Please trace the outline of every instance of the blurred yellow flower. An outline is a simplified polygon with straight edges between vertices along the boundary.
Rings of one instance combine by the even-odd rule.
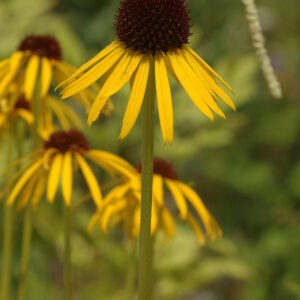
[[[12,83],[17,83],[21,93],[24,93],[26,99],[31,101],[34,95],[37,83],[39,82],[40,97],[42,98],[46,97],[49,92],[50,86],[53,79],[57,85],[70,76],[76,69],[72,66],[62,61],[62,51],[59,44],[55,38],[49,36],[29,35],[20,44],[17,51],[8,58],[0,62],[0,98],[4,96]],[[75,99],[84,104],[89,109],[98,89],[98,85],[93,85],[91,90],[84,91],[75,97]]]
[[[154,3],[148,1],[126,0],[121,2],[116,25],[118,39],[77,70],[72,76],[61,84],[62,89],[62,98],[68,98],[91,86],[101,77],[103,78],[99,92],[89,113],[88,124],[91,125],[98,117],[110,96],[116,93],[129,81],[131,82],[132,90],[124,117],[120,138],[126,137],[134,125],[139,114],[143,101],[150,71],[153,61],[154,66],[156,90],[159,116],[162,134],[165,142],[171,143],[173,138],[173,106],[168,74],[181,84],[200,111],[212,120],[214,119],[212,111],[225,119],[224,113],[219,107],[219,99],[223,100],[235,111],[235,106],[230,98],[219,85],[216,80],[220,82],[231,92],[233,91],[220,76],[188,46],[188,39],[190,32],[189,19],[184,1],[166,1]]]
[[[178,209],[181,219],[187,221],[193,229],[201,245],[205,244],[205,234],[212,240],[219,236],[222,236],[222,231],[217,222],[207,209],[202,200],[192,188],[178,180],[177,175],[171,164],[162,159],[156,158],[154,162],[153,191],[151,231],[153,235],[161,230],[165,232],[167,236],[171,238],[175,233],[175,225],[169,207],[173,206],[168,201],[164,193],[164,185],[171,194]],[[140,175],[137,171],[135,177],[128,181],[112,189],[105,197],[103,201],[103,206],[99,208],[93,216],[88,227],[88,231],[91,231],[96,223],[98,223],[102,231],[106,232],[109,224],[113,226],[119,223],[123,223],[126,231],[131,238],[136,238],[139,233],[140,223],[141,195],[141,190]],[[201,226],[188,208],[188,203],[192,206],[202,222]],[[138,166],[139,173],[142,166]]]
[[[50,136],[49,140],[44,142],[44,149],[29,155],[29,160],[6,186],[3,192],[13,185],[12,189],[7,200],[8,205],[12,205],[15,201],[16,197],[21,193],[17,207],[20,209],[27,205],[30,199],[33,207],[37,206],[46,189],[47,199],[51,204],[54,200],[61,177],[62,183],[62,193],[66,206],[71,204],[73,184],[73,169],[77,170],[78,165],[82,173],[90,192],[92,198],[97,207],[102,207],[102,196],[100,186],[93,172],[87,163],[87,159],[92,161],[113,176],[117,176],[128,179],[135,170],[131,165],[121,158],[108,152],[92,149],[91,150],[88,142],[82,133],[76,130],[71,130],[67,131],[57,131]],[[23,164],[24,159],[20,160]]]

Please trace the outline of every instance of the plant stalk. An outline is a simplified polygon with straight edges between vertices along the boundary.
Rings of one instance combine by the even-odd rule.
[[[71,244],[72,222],[72,208],[69,206],[65,205],[64,212],[64,239],[65,237],[64,244],[64,284],[65,300],[71,300],[72,298],[72,274],[71,253]]]
[[[20,266],[20,270],[18,290],[18,300],[25,300],[26,296],[26,280],[27,278],[30,253],[32,238],[32,232],[33,228],[32,219],[32,210],[30,204],[25,209],[24,218],[22,238],[21,259]],[[33,108],[34,120],[32,136],[33,138],[33,152],[38,148],[40,140],[38,130],[42,103],[43,99],[40,98],[40,80],[38,79],[36,84],[34,97],[33,102]],[[39,73],[37,78],[39,78]]]
[[[153,58],[151,58],[149,77],[142,109],[142,184],[141,207],[140,239],[139,252],[139,300],[148,300],[152,298],[152,248],[151,225],[152,196],[153,174],[153,163],[154,141],[154,119],[155,97],[155,74]]]
[[[6,205],[5,201],[3,201],[4,207],[4,217],[3,240],[3,264],[1,280],[1,290],[0,299],[5,300],[10,300],[11,278],[11,266],[12,262],[13,242],[14,218],[15,212],[15,208],[10,206]],[[7,141],[7,151],[6,155],[7,165],[8,167],[12,161],[13,141],[12,136],[10,131],[7,136],[8,140]]]

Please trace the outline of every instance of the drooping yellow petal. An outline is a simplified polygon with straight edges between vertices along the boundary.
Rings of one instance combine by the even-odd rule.
[[[50,62],[48,58],[44,57],[42,57],[41,60],[41,86],[40,95],[42,98],[46,96],[47,92],[48,93],[52,78],[52,67]]]
[[[188,214],[187,219],[187,220],[193,229],[196,235],[201,246],[205,245],[205,238],[203,233],[200,227],[195,219],[192,215]]]
[[[100,187],[96,178],[92,171],[86,162],[81,156],[80,154],[76,153],[75,154],[76,158],[79,165],[89,188],[93,199],[97,207],[100,208],[102,205],[102,197]]]
[[[122,200],[121,200],[117,202],[117,203],[109,205],[105,210],[101,218],[101,228],[103,232],[106,232],[109,221],[112,216],[122,210],[126,207],[126,201]]]
[[[168,210],[167,209],[163,209],[161,213],[162,223],[163,228],[168,236],[170,238],[174,236],[175,234],[175,225],[172,216]]]
[[[15,199],[18,195],[21,190],[26,183],[35,172],[42,164],[42,159],[40,159],[31,166],[28,169],[21,177],[17,182],[12,191],[7,201],[8,206],[13,204]]]
[[[182,219],[186,219],[188,214],[188,207],[185,199],[182,193],[182,192],[177,185],[178,181],[171,180],[169,179],[165,179],[165,181],[170,191],[173,196],[179,211],[180,215],[180,216]]]
[[[136,172],[135,168],[126,161],[123,159],[111,153],[99,150],[89,150],[86,154],[87,157],[92,160],[110,173],[121,175],[130,178],[136,176]]]
[[[8,72],[7,73],[4,78],[3,77],[0,83],[0,97],[2,96],[8,85],[11,81],[22,66],[24,55],[25,57],[24,52],[23,52],[17,51],[19,52],[14,53],[10,59],[9,68]]]
[[[66,152],[64,156],[62,168],[62,191],[65,202],[68,207],[71,204],[72,190],[72,153],[70,152]]]
[[[194,82],[189,74],[186,74],[186,70],[181,64],[180,59],[179,61],[180,56],[173,51],[169,51],[167,56],[165,58],[169,60],[169,62],[172,66],[177,77],[179,81],[190,97],[197,107],[208,117],[213,121],[214,117],[211,111],[205,102],[200,99],[201,97],[201,91],[199,91],[199,87],[197,83]]]
[[[53,159],[48,178],[47,191],[47,200],[51,203],[53,202],[55,197],[60,178],[61,173],[62,161],[63,156],[61,153],[57,153]]]
[[[71,82],[75,80],[75,78],[79,76],[81,73],[85,71],[97,62],[109,54],[117,48],[121,46],[120,45],[119,41],[115,41],[105,48],[99,53],[94,57],[86,63],[84,64],[73,73],[71,77],[59,84],[56,89],[57,89],[62,86],[65,86]]]
[[[18,108],[17,113],[28,125],[32,125],[34,121],[34,117],[32,113],[30,111],[23,109],[19,109]]]
[[[66,86],[64,90],[62,92],[62,99],[68,98],[69,97],[83,90],[95,82],[102,76],[124,55],[124,51],[123,49],[119,47],[93,67],[88,71],[82,75],[77,79],[73,82]]]
[[[164,197],[163,184],[163,180],[162,176],[154,174],[153,179],[153,194],[157,203],[159,206],[163,206],[164,204]]]
[[[165,63],[161,54],[157,54],[155,57],[155,77],[157,97],[158,109],[162,134],[165,142],[171,144],[173,139],[173,109],[171,93],[170,86]]]
[[[214,75],[231,93],[235,93],[234,92],[230,86],[212,69],[204,60],[193,51],[190,47],[186,46],[184,46],[184,50],[185,49],[193,55],[199,62],[199,63],[205,67],[207,71]]]
[[[158,209],[155,201],[152,202],[151,220],[151,234],[153,235],[155,234],[158,227],[158,218],[159,220],[158,213]]]
[[[36,185],[36,187],[32,196],[31,204],[33,209],[35,209],[40,200],[44,193],[47,185],[47,174],[45,171],[40,177]]]
[[[178,186],[187,199],[193,206],[197,212],[203,223],[208,234],[209,236],[214,235],[213,229],[211,225],[212,216],[211,215],[205,206],[202,200],[196,192],[187,185],[181,182],[178,182]]]
[[[27,184],[23,190],[20,196],[20,198],[17,206],[17,210],[20,210],[24,208],[27,204],[29,200],[33,190],[35,184],[40,175],[40,171],[39,170],[33,174],[29,180]]]
[[[25,74],[24,91],[26,99],[31,100],[33,96],[34,91],[39,68],[40,59],[38,55],[32,55],[28,63]]]
[[[119,138],[123,139],[126,137],[134,125],[140,111],[143,101],[146,89],[148,79],[150,64],[150,59],[149,55],[144,55],[141,61],[141,63],[137,70],[137,72],[131,93],[123,120],[121,132]]]
[[[204,68],[202,64],[200,64],[194,56],[188,51],[184,49],[184,50],[181,51],[185,57],[196,73],[200,80],[202,80],[206,82],[206,83],[210,88],[210,92],[213,96],[215,92],[225,103],[227,103],[235,112],[236,108],[235,105],[228,95],[225,92],[216,82],[212,74],[211,74]]]
[[[103,108],[106,104],[109,99],[109,97],[105,98],[102,98],[97,96],[91,108],[88,116],[88,120],[87,122],[88,126],[92,126],[91,125],[99,116]]]
[[[99,95],[102,98],[109,97],[114,94],[122,88],[130,79],[137,67],[140,61],[142,56],[139,54],[132,53],[127,50],[124,55],[116,65],[113,69],[108,78],[104,81],[103,85],[100,90]]]
[[[100,211],[97,211],[92,217],[88,225],[88,226],[87,230],[90,235],[96,223],[99,222],[100,218]]]
[[[226,119],[226,117],[222,110],[220,109],[214,99],[214,98],[210,92],[209,86],[209,82],[204,81],[204,80],[203,76],[201,80],[195,71],[197,64],[192,64],[191,65],[192,61],[187,61],[182,50],[177,50],[177,56],[180,62],[180,63],[188,77],[194,82],[194,84],[198,86],[201,93],[199,93],[200,97],[209,107],[211,109],[215,112],[221,117],[225,119]]]
[[[55,101],[49,97],[47,97],[47,104],[48,106],[53,112],[57,118],[60,124],[64,130],[68,130],[70,129],[70,125],[62,109],[62,104],[63,106],[62,100],[60,104],[56,103],[56,101]]]
[[[105,197],[103,203],[104,201],[104,206],[105,206],[116,200],[118,200],[124,198],[126,194],[130,188],[130,185],[126,183],[112,189]]]

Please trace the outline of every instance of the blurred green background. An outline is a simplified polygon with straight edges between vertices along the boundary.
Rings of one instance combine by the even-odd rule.
[[[156,244],[154,299],[171,300],[279,300],[300,299],[300,116],[299,96],[300,92],[300,67],[299,52],[300,0],[257,0],[268,49],[275,69],[283,88],[283,99],[275,100],[270,96],[252,47],[242,1],[213,0],[188,1],[192,17],[192,31],[191,46],[227,80],[235,90],[234,100],[237,106],[237,112],[227,111],[228,120],[218,120],[212,124],[197,110],[179,85],[173,85],[175,136],[172,147],[164,145],[156,119],[156,156],[167,158],[174,164],[182,181],[192,184],[223,228],[224,238],[201,249],[191,228],[178,220],[176,237],[166,245]],[[114,28],[114,20],[119,0],[1,0],[0,5],[0,59],[5,58],[13,52],[22,38],[29,34],[51,34],[58,39],[63,49],[64,60],[78,66],[116,38]],[[133,250],[135,246],[118,229],[103,237],[96,230],[91,237],[86,234],[86,227],[93,210],[93,205],[79,207],[74,217],[73,255],[75,299],[83,300],[106,299],[125,299],[136,286],[135,273],[136,258]],[[41,204],[35,215],[34,235],[28,283],[28,300],[45,300],[62,299],[62,248],[63,244],[62,227],[62,203],[59,198],[54,205]],[[128,96],[128,89],[124,89],[112,98],[116,111],[107,119],[101,119],[86,132],[93,147],[108,150],[119,154],[135,165],[140,159],[140,121],[125,141],[116,141]],[[13,267],[14,289],[17,283],[22,221],[21,214],[17,218]],[[78,196],[86,191],[83,184],[77,191]],[[2,154],[1,165],[5,159]]]

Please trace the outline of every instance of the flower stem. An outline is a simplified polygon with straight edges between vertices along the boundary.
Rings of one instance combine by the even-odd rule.
[[[29,204],[25,210],[22,237],[21,259],[20,266],[20,270],[18,290],[18,300],[24,300],[26,296],[26,280],[27,276],[31,245],[33,225],[32,224],[32,210]],[[38,128],[42,102],[42,100],[40,97],[40,80],[37,80],[35,89],[35,93],[33,101],[33,106],[34,120],[32,136],[33,138],[33,151],[35,151],[38,147],[40,140],[38,132]],[[39,75],[36,77],[39,78]]]
[[[139,300],[146,300],[151,299],[152,295],[152,249],[151,226],[152,193],[153,177],[153,163],[154,141],[154,119],[155,97],[155,74],[153,58],[151,58],[150,70],[149,74],[148,83],[142,109],[142,187],[141,210],[140,240],[139,253]]]
[[[71,244],[72,222],[72,208],[69,206],[65,205],[64,218],[64,239],[65,237],[64,244],[64,284],[65,300],[71,300],[72,298],[72,274],[71,253]]]
[[[25,298],[26,277],[27,277],[28,266],[30,251],[31,246],[32,230],[32,211],[30,206],[27,206],[25,210],[24,216],[24,220],[22,242],[22,247],[20,267],[19,283],[18,290],[18,300],[24,300]]]
[[[15,212],[14,211],[14,207],[8,206],[4,201],[4,218],[3,241],[3,264],[1,282],[1,290],[0,299],[5,300],[10,300],[11,273],[12,252],[13,250],[13,238],[14,216]],[[7,136],[8,139],[7,144],[7,151],[6,158],[8,166],[11,162],[12,158],[12,135],[9,133]]]
[[[13,241],[13,234],[14,212],[14,207],[9,206],[5,204],[4,205],[4,227],[3,256],[3,266],[2,270],[1,289],[1,295],[0,299],[7,300],[11,299],[10,298],[11,275],[11,263],[12,259]]]

